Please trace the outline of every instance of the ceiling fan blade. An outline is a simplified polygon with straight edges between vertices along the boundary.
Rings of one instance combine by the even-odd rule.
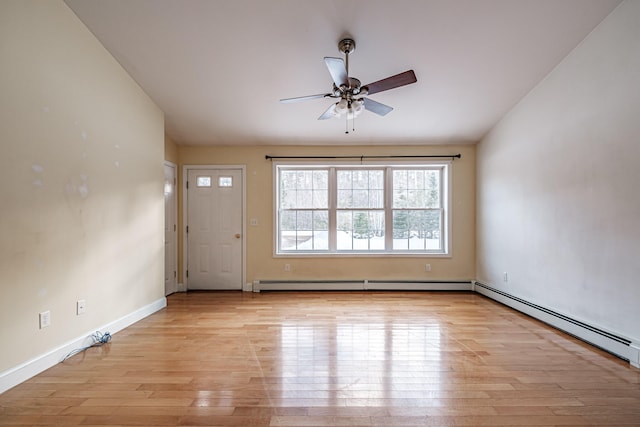
[[[365,85],[366,88],[368,88],[367,93],[369,95],[403,86],[417,82],[417,79],[413,70],[409,70],[399,74]]]
[[[282,103],[291,103],[303,101],[307,100],[323,98],[331,96],[331,94],[316,94],[318,95],[313,95],[298,97],[282,99],[280,99],[281,104]]]
[[[384,116],[393,110],[393,107],[377,102],[365,97],[366,98],[362,98],[364,102],[364,108],[367,110],[377,114],[381,116]]]
[[[317,119],[320,120],[325,120],[334,117],[334,111],[336,107],[336,103],[334,103]]]
[[[340,88],[342,86],[349,86],[347,71],[344,61],[340,58],[326,57],[324,59],[328,69],[336,86],[336,87]]]

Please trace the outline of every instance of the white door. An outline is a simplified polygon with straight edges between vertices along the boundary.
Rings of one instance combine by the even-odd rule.
[[[164,185],[165,207],[165,228],[164,232],[165,238],[165,296],[177,291],[177,222],[176,165],[168,162],[164,164]]]
[[[188,290],[242,290],[242,236],[243,228],[242,169],[189,169],[187,176],[187,280]]]

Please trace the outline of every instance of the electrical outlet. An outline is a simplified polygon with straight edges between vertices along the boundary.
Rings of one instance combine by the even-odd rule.
[[[39,325],[40,329],[50,326],[51,322],[51,320],[50,311],[46,311],[39,313]]]
[[[83,299],[77,301],[77,315],[81,315],[85,313],[86,309],[86,301]]]
[[[425,271],[427,272],[431,272],[431,265],[429,264],[425,264]]]
[[[288,264],[284,264],[284,271],[286,272],[290,272],[291,270],[291,265],[287,263]]]
[[[259,225],[258,220],[257,218],[251,218],[250,221],[250,225],[253,226],[257,226]]]

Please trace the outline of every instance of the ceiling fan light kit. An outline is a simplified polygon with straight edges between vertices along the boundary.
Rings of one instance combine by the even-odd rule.
[[[382,116],[386,115],[394,109],[390,106],[377,102],[364,96],[415,83],[417,79],[413,70],[409,70],[399,74],[362,86],[360,80],[349,76],[349,54],[355,50],[356,45],[354,40],[346,37],[339,42],[338,49],[345,55],[345,59],[330,57],[325,57],[324,60],[333,81],[333,86],[330,93],[291,98],[281,99],[281,103],[289,103],[313,99],[326,98],[338,99],[338,101],[331,105],[317,120],[323,120],[345,116],[347,120],[352,120],[366,110]]]

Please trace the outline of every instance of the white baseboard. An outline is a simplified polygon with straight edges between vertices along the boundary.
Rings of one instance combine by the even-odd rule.
[[[474,287],[476,292],[530,316],[586,342],[628,361],[635,367],[640,367],[640,345],[621,335],[570,317],[541,306],[532,303],[480,282],[475,282]]]
[[[420,281],[398,280],[350,280],[342,281],[322,280],[318,281],[308,280],[293,281],[281,280],[263,280],[259,281],[254,281],[252,287],[254,292],[267,291],[348,291],[371,290],[397,290],[418,291],[422,290],[429,291],[472,291],[472,280],[462,281]]]
[[[88,345],[92,342],[90,338],[95,331],[108,332],[112,335],[167,306],[167,300],[163,297],[133,312],[100,327],[88,331],[82,336],[74,339],[44,354],[38,356],[17,366],[4,371],[0,373],[0,394],[11,388],[25,381],[62,361],[63,358],[73,350]]]

